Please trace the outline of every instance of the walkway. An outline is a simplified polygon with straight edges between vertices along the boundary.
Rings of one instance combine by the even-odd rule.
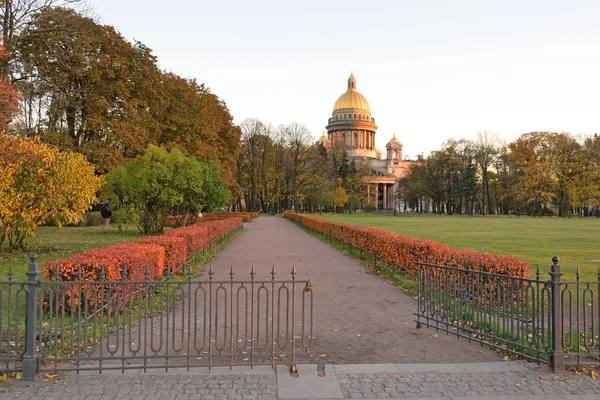
[[[233,371],[220,367],[209,373],[204,368],[195,368],[188,373],[179,369],[166,372],[143,372],[109,373],[76,376],[72,374],[53,378],[46,382],[10,382],[11,388],[0,387],[0,398],[25,400],[94,399],[124,399],[147,400],[187,399],[216,400],[334,399],[416,398],[425,399],[490,399],[507,400],[516,398],[529,400],[546,399],[581,400],[597,400],[600,396],[600,382],[594,381],[585,376],[572,374],[551,374],[543,367],[515,362],[499,362],[471,364],[414,364],[326,365],[322,374],[318,374],[316,365],[302,365],[297,377],[291,377],[285,368],[258,367],[253,370],[243,367],[234,367]]]
[[[499,354],[479,345],[429,329],[416,329],[413,314],[416,310],[416,300],[380,277],[371,274],[353,259],[341,253],[329,245],[310,235],[286,219],[279,217],[262,216],[252,222],[245,224],[247,231],[237,237],[216,257],[211,261],[216,279],[228,279],[229,266],[234,265],[238,279],[249,273],[251,265],[255,266],[258,279],[270,279],[271,266],[276,265],[278,278],[288,278],[293,265],[297,267],[298,279],[311,279],[314,284],[315,313],[314,318],[315,324],[313,349],[312,353],[318,357],[317,364],[407,363],[452,363],[501,361]]]

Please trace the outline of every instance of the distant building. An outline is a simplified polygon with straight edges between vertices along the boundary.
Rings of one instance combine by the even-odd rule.
[[[375,147],[375,137],[377,128],[367,99],[356,90],[356,79],[352,73],[348,79],[348,89],[335,102],[332,115],[329,119],[326,127],[327,135],[323,135],[317,143],[322,143],[326,148],[341,147],[345,149],[349,157],[366,161],[371,168],[372,174],[368,180],[368,202],[375,205],[377,209],[388,210],[394,208],[394,194],[398,181],[407,175],[410,166],[414,161],[402,158],[402,144],[394,135],[386,146],[386,158],[382,160],[383,152]]]

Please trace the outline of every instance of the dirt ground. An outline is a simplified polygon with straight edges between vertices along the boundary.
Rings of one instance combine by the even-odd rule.
[[[286,278],[295,264],[297,271],[297,279],[310,279],[314,285],[314,327],[312,353],[323,363],[452,363],[500,361],[501,355],[478,344],[437,332],[430,328],[417,329],[413,318],[417,303],[415,299],[381,278],[370,274],[360,264],[281,217],[262,216],[252,222],[244,224],[247,230],[226,246],[211,262],[217,280],[227,280],[230,266],[235,266],[237,279],[242,278],[254,264],[258,279],[270,279],[271,266],[276,265],[279,279]]]

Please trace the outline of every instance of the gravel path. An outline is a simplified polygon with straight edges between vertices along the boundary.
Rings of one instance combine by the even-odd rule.
[[[237,278],[241,278],[254,264],[258,278],[269,279],[272,266],[276,265],[279,279],[288,277],[293,265],[297,267],[298,279],[310,279],[314,283],[315,315],[313,352],[318,358],[320,363],[336,364],[359,363],[451,363],[498,361],[502,358],[499,354],[479,345],[429,329],[416,329],[413,314],[416,309],[416,300],[381,278],[368,273],[366,269],[354,260],[307,233],[289,221],[280,217],[262,216],[252,222],[244,224],[247,230],[227,245],[225,249],[211,260],[216,279],[227,279],[230,266],[235,266]]]

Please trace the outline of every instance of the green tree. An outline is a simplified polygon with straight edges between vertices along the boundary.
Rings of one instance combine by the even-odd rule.
[[[139,216],[138,228],[147,235],[163,232],[165,218],[175,212],[192,219],[205,208],[212,209],[226,205],[229,199],[225,185],[216,164],[205,165],[193,158],[185,157],[183,153],[176,149],[168,151],[164,148],[151,145],[143,154],[136,157],[130,164],[116,168],[106,176],[106,192],[112,203],[129,207]]]

